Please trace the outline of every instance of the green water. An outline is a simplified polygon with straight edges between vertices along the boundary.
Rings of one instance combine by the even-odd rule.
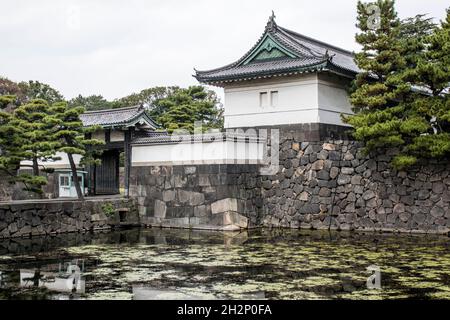
[[[52,238],[0,241],[0,299],[343,299],[402,299],[406,298],[433,299],[450,299],[450,238],[437,236],[411,236],[388,234],[335,233],[314,231],[258,230],[240,233],[225,233],[179,230],[139,229],[99,234],[78,234]],[[374,265],[380,269],[380,288],[367,288],[367,279],[372,273],[366,269]]]

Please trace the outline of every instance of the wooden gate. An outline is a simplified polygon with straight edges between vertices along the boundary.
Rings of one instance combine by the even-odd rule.
[[[111,150],[109,151],[104,151],[101,157],[102,162],[101,165],[95,165],[95,194],[102,195],[120,194],[119,185],[119,152],[115,150]]]

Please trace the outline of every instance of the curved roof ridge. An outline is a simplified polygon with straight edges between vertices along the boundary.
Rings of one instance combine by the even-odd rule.
[[[353,52],[336,46],[323,41],[312,38],[299,33],[288,29],[283,27],[277,27],[286,33],[290,35],[293,35],[302,38],[307,41],[321,45],[325,46],[331,49],[336,51],[340,51],[342,53],[348,54],[353,56],[354,54]]]
[[[242,61],[243,62],[248,55],[255,50],[264,38],[268,32],[264,30],[264,32],[259,38],[253,47],[249,50],[240,58],[234,62],[231,63],[224,66],[212,69],[201,71],[195,70],[197,74],[209,73],[212,72],[222,70],[239,65]]]
[[[142,106],[135,106],[112,109],[95,110],[95,111],[86,112],[80,115],[80,119],[83,123],[83,125],[87,127],[95,125],[99,125],[104,127],[117,126],[123,125],[130,124],[134,121],[142,117],[152,126],[155,128],[159,127],[152,118],[147,115],[145,108],[141,105]]]
[[[280,27],[279,28],[280,32],[281,30],[281,34],[287,37],[292,41],[293,41],[298,45],[299,45],[312,55],[313,57],[318,58],[325,58],[325,56],[319,52],[317,52],[311,48],[309,47],[308,47],[302,43],[298,42],[297,39],[293,38],[288,32],[286,32],[284,28]]]
[[[84,112],[83,114],[87,114],[100,113],[118,111],[125,111],[135,109],[140,110],[138,109],[144,106],[138,105],[134,106],[131,106],[118,108],[114,108],[97,110],[92,110]]]

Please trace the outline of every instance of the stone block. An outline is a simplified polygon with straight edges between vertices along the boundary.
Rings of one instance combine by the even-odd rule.
[[[10,234],[13,234],[17,232],[18,230],[17,224],[16,223],[12,223],[8,226],[8,230]]]
[[[326,160],[328,157],[328,151],[324,150],[322,150],[318,153],[317,154],[317,158],[321,160]]]
[[[376,197],[376,196],[375,192],[371,190],[367,190],[367,191],[363,193],[362,198],[366,201],[367,201]]]
[[[339,172],[339,168],[335,167],[332,167],[330,170],[330,177],[331,179],[335,179],[338,176]]]
[[[331,190],[325,187],[324,187],[322,188],[321,188],[319,192],[319,196],[324,197],[330,197],[331,195]]]
[[[197,217],[204,217],[208,215],[207,206],[205,205],[200,206],[194,207],[194,216]]]
[[[209,179],[209,175],[205,174],[202,174],[198,176],[198,185],[204,187],[210,186],[211,185]]]
[[[237,210],[237,199],[233,198],[227,198],[225,199],[219,200],[211,204],[211,210],[212,214],[216,214],[221,213],[232,211],[232,212],[236,212]]]
[[[398,215],[405,212],[405,208],[404,204],[400,203],[398,204],[396,204],[393,209],[393,213],[397,215]]]
[[[174,201],[176,197],[176,191],[174,190],[164,190],[163,193],[162,197],[164,202],[167,202]]]
[[[224,227],[229,226],[236,226],[244,229],[248,227],[248,218],[245,217],[235,212],[225,212],[223,216],[223,225]]]
[[[6,238],[10,236],[9,230],[7,228],[1,231],[0,232],[0,238]]]
[[[415,222],[420,225],[421,225],[425,222],[426,218],[427,217],[423,214],[417,213],[418,214],[414,214],[412,218],[414,222]]]
[[[341,173],[338,177],[337,181],[338,185],[342,185],[349,184],[351,181],[351,176],[342,174]]]
[[[166,217],[167,207],[165,202],[159,200],[155,200],[154,209],[154,217],[156,218],[160,218],[164,219]]]
[[[445,212],[443,208],[436,206],[435,206],[431,209],[430,213],[431,215],[432,216],[436,218],[440,218],[440,217],[444,216]]]
[[[262,187],[267,190],[271,189],[272,187],[272,182],[270,180],[266,180],[262,182]]]
[[[308,192],[304,191],[302,192],[301,192],[297,198],[297,200],[303,201],[305,202],[309,200],[309,196]]]
[[[319,170],[321,171],[317,172],[317,178],[321,180],[329,180],[330,178],[330,173],[325,170]]]
[[[180,189],[178,191],[177,189],[178,197],[178,201],[181,203],[187,203],[189,201],[192,192]]]
[[[284,176],[287,178],[291,178],[294,174],[295,170],[294,168],[288,168],[290,169],[286,169],[284,172]]]
[[[442,182],[434,182],[432,185],[432,191],[437,194],[442,194],[444,192],[445,186]]]
[[[329,160],[335,161],[339,161],[341,160],[341,156],[339,152],[335,151],[330,151],[328,156]]]
[[[345,167],[341,168],[341,173],[347,175],[352,175],[354,172],[354,168],[350,167]]]
[[[193,192],[192,192],[190,196],[189,203],[189,205],[193,206],[197,206],[203,204],[205,201],[205,197],[203,193]]]
[[[336,145],[328,143],[324,143],[322,146],[323,149],[329,151],[335,151],[336,149]]]

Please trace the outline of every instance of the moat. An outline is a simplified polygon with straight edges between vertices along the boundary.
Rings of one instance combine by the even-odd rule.
[[[393,234],[370,234],[314,231],[252,230],[239,233],[228,233],[185,230],[135,229],[123,231],[91,234],[70,234],[59,237],[5,240],[0,241],[0,299],[341,299],[450,299],[450,253],[449,238],[444,236],[413,236]],[[381,289],[367,289],[367,280],[371,273],[366,269],[371,266],[379,266],[381,277]]]

